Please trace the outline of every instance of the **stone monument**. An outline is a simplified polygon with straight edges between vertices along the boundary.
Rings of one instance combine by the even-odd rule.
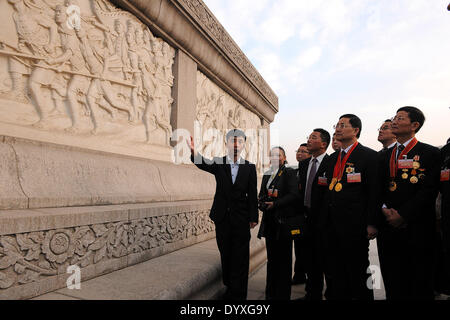
[[[201,0],[5,0],[0,2],[0,179],[0,299],[30,298],[64,287],[69,266],[76,265],[81,268],[84,281],[214,237],[214,227],[208,216],[215,185],[213,177],[198,170],[190,163],[185,139],[193,135],[201,152],[207,156],[224,155],[224,137],[228,129],[241,128],[247,132],[246,158],[256,164],[260,175],[264,169],[268,147],[270,123],[278,109],[278,98]]]

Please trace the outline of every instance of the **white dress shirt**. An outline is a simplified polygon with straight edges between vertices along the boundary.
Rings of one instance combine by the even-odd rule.
[[[234,185],[239,169],[239,164],[243,164],[245,161],[241,158],[239,158],[235,163],[227,154],[227,163],[230,164],[231,168],[231,172],[232,182]]]
[[[394,142],[388,146],[387,149],[389,149],[395,146],[397,142]]]
[[[345,149],[344,150],[341,148],[340,152],[345,151],[346,155],[347,154],[354,144],[355,143],[352,144]]]

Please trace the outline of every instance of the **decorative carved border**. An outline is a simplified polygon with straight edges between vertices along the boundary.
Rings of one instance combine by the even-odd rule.
[[[208,218],[209,210],[197,210],[174,214],[149,217],[136,220],[105,223],[83,226],[0,236],[0,293],[13,287],[43,280],[47,277],[65,274],[69,265],[76,265],[82,268],[105,261],[123,257],[131,254],[144,253],[148,250],[185,240],[191,237],[201,236],[214,230],[214,223]]]
[[[211,38],[213,38],[220,47],[225,53],[239,68],[250,80],[257,88],[274,106],[278,107],[278,98],[273,91],[238,46],[220,23],[201,0],[171,0],[178,4],[187,11],[190,15]]]

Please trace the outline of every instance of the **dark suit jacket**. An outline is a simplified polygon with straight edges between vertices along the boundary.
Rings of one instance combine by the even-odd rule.
[[[435,204],[439,186],[440,170],[440,156],[439,149],[430,145],[418,142],[415,147],[408,152],[407,159],[413,159],[416,155],[420,157],[419,161],[420,167],[423,171],[417,170],[418,174],[423,174],[415,185],[410,182],[412,168],[408,170],[408,179],[402,179],[402,169],[398,169],[395,180],[398,188],[393,192],[389,191],[390,174],[389,165],[390,158],[393,148],[389,149],[380,160],[380,164],[382,201],[388,208],[394,208],[405,220],[408,225],[409,234],[414,243],[420,245],[424,244],[423,240],[431,241],[435,228]],[[380,212],[382,227],[390,228],[385,221],[384,217]]]
[[[312,184],[311,193],[311,207],[307,216],[307,220],[311,223],[316,226],[319,222],[321,220],[319,216],[320,215],[320,211],[324,196],[328,188],[327,184],[326,186],[319,185],[319,177],[325,176],[328,167],[328,163],[331,158],[326,153],[317,171]],[[306,186],[308,172],[308,168],[311,158],[310,158],[303,161],[299,162],[299,182],[298,180],[300,195],[300,204],[303,209]]]
[[[327,190],[324,197],[324,202],[322,206],[322,210],[323,223],[331,223],[337,234],[345,238],[357,236],[358,238],[367,235],[367,225],[377,225],[377,214],[381,207],[379,201],[378,152],[366,147],[359,143],[348,158],[346,168],[350,162],[357,173],[361,173],[361,182],[347,183],[347,173],[344,171],[341,181],[343,187],[340,192]],[[326,174],[329,185],[332,179],[334,167],[338,159],[339,152],[335,152],[330,157]]]
[[[441,223],[444,242],[446,250],[450,250],[450,181],[444,181],[440,183],[440,191],[442,195],[441,212]],[[450,169],[450,144],[448,144],[441,149],[441,169]]]
[[[220,222],[227,214],[243,223],[258,222],[257,191],[257,178],[255,165],[245,160],[245,163],[239,165],[238,174],[234,184],[232,183],[231,170],[230,164],[227,164],[226,157],[215,157],[213,160],[205,159],[200,154],[194,163],[194,156],[191,156],[191,161],[200,169],[209,172],[215,176],[216,184],[216,189],[213,204],[210,213],[210,218],[216,223]]]
[[[299,197],[296,174],[296,170],[284,166],[279,169],[283,169],[283,172],[281,176],[276,176],[271,183],[274,189],[278,189],[278,197],[274,199],[274,205],[273,209],[264,211],[260,228],[258,233],[258,237],[266,237],[268,233],[266,232],[276,232],[279,225],[278,220],[281,219],[291,217],[300,214],[299,207]],[[270,173],[266,172],[263,177],[260,190],[259,199],[268,194],[267,183],[270,177]]]

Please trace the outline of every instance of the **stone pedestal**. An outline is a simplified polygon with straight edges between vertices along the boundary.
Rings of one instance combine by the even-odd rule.
[[[207,144],[196,147],[224,154],[222,136],[228,129],[239,128],[245,130],[249,137],[245,155],[261,170],[267,146],[262,145],[258,129],[267,130],[278,109],[278,98],[201,0],[113,0],[66,1],[0,1],[0,161],[0,299],[30,298],[65,287],[69,266],[81,267],[83,281],[124,268],[214,237],[214,227],[208,216],[215,187],[214,177],[199,170],[190,163],[184,139],[195,134],[195,124],[200,126],[202,135],[209,130],[217,134],[216,149]]]
[[[194,134],[194,128],[195,112],[197,100],[196,91],[196,84],[197,64],[181,50],[177,50],[175,57],[174,68],[174,75],[177,80],[174,85],[172,92],[174,99],[171,123],[174,128],[187,130],[189,133]]]

